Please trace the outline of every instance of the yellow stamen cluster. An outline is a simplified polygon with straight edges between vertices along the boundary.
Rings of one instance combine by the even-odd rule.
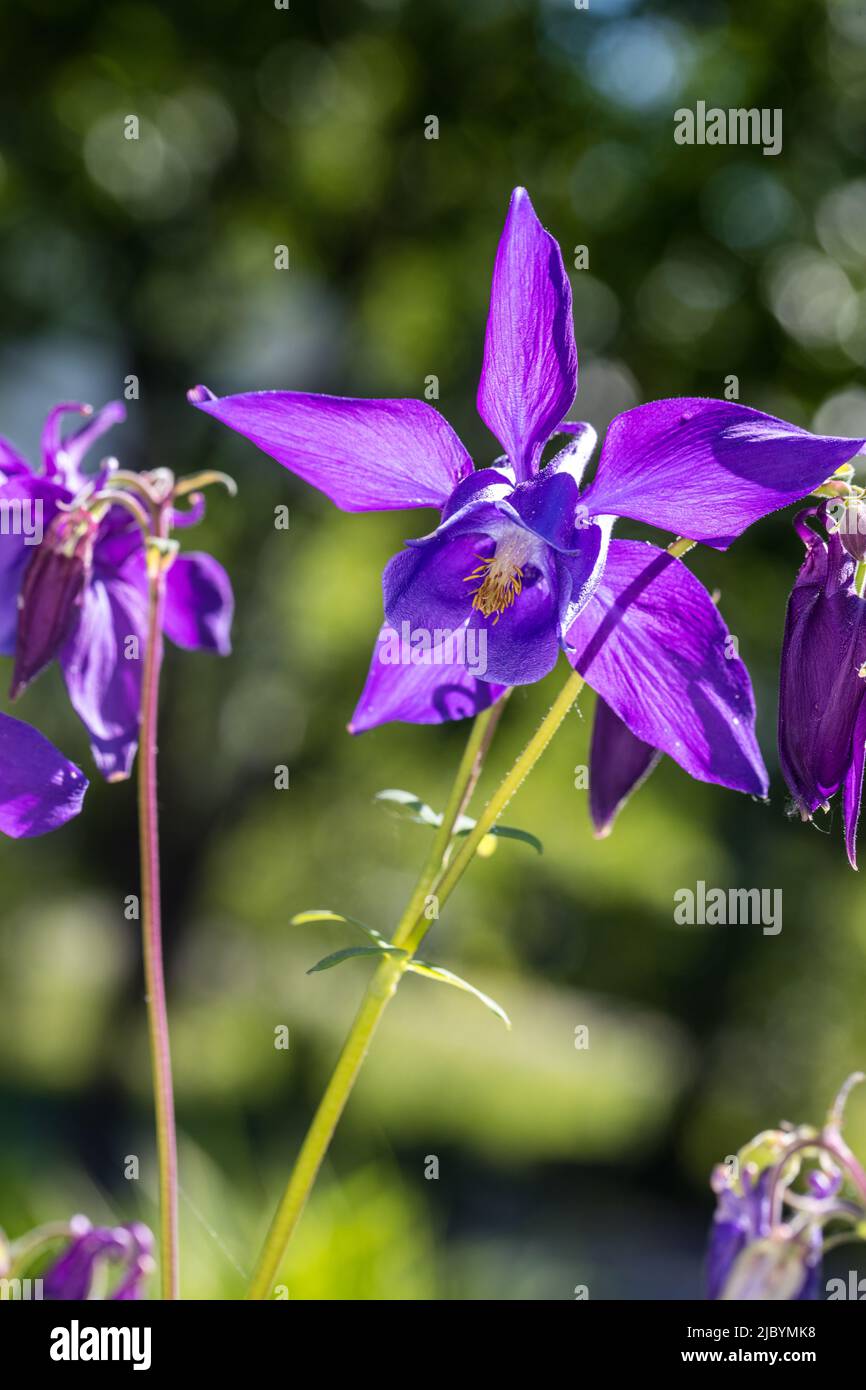
[[[512,606],[522,590],[523,580],[523,570],[506,555],[500,557],[499,552],[489,557],[474,556],[480,564],[465,578],[464,582],[482,581],[473,592],[472,607],[487,617],[495,615],[494,626],[506,609]]]

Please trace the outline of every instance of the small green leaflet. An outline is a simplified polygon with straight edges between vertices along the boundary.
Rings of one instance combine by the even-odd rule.
[[[371,946],[361,946],[344,948],[323,958],[306,973],[314,973],[329,969],[350,958],[389,955],[405,957],[408,952],[393,945],[379,932],[358,919],[337,913],[329,909],[313,909],[298,914],[291,919],[290,925],[300,925],[316,922],[338,922],[354,926],[368,936],[375,944]],[[407,965],[407,970],[471,994],[501,1019],[507,1028],[511,1029],[511,1021],[502,1007],[494,1000],[446,968],[413,958]],[[518,837],[524,832],[514,832]]]
[[[389,954],[403,956],[407,954],[403,949],[393,946],[380,932],[357,919],[340,914],[328,909],[315,909],[300,913],[291,919],[290,925],[302,925],[313,922],[338,922],[354,926],[360,930],[376,943],[374,946],[345,948],[327,956],[305,973],[309,974],[329,969],[347,959],[360,956],[379,956]]]
[[[539,854],[543,854],[543,844],[538,838],[530,833],[518,828],[495,824],[488,833],[495,837],[517,840],[527,844],[536,850]],[[461,837],[466,835],[475,827],[476,823],[474,819],[463,816],[458,821],[455,827],[455,835]]]
[[[362,946],[345,948],[325,957],[307,971],[307,974],[323,971],[331,968],[350,958],[375,956],[392,955],[403,957],[407,954],[405,950],[385,944],[367,947]]]
[[[358,919],[337,913],[329,909],[313,909],[295,915],[291,920],[289,926],[302,925],[314,922],[339,922],[354,926],[378,943],[390,944],[382,934]]]
[[[376,794],[375,800],[386,804],[397,815],[415,823],[437,828],[441,825],[442,816],[411,792],[400,789],[386,789]],[[543,853],[542,841],[530,833],[514,827],[494,825],[488,833],[494,836],[523,842],[535,849],[539,854]],[[459,818],[455,825],[454,834],[458,836],[465,836],[476,826],[476,820],[464,815]]]
[[[375,794],[374,800],[386,804],[386,808],[392,809],[393,814],[419,824],[423,824],[436,828],[441,824],[442,817],[413,793],[400,789],[386,789]]]
[[[443,967],[413,958],[407,965],[406,970],[449,985],[474,996],[500,1019],[510,1031],[511,1022],[505,1010],[493,999],[457,975]]]

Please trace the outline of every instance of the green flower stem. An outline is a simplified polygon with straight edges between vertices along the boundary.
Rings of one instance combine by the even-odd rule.
[[[430,852],[410,900],[393,935],[393,944],[400,946],[423,912],[428,895],[442,871],[450,845],[455,825],[468,806],[480,775],[484,761],[510,690],[496,703],[476,717],[459,766],[440,825],[436,832]]]
[[[474,789],[503,701],[477,717],[433,846],[410,901],[394,933],[393,943],[404,947],[406,956],[384,955],[371,980],[334,1071],[305,1138],[266,1240],[246,1297],[259,1300],[270,1297],[277,1273],[381,1018],[411,958],[430,925],[424,911],[429,893],[435,891],[440,907],[458,883],[480,844],[535,764],[572,707],[584,683],[582,677],[572,673],[552,707],[485,808],[447,869],[444,865],[456,823]]]
[[[680,558],[696,546],[696,542],[687,538],[679,538],[667,547],[667,552],[675,558]]]
[[[583,677],[574,671],[568,679],[547,714],[478,818],[475,826],[469,833],[451,862],[434,885],[439,908],[445,903],[469,866],[483,838],[488,834],[547,747],[554,735],[573,706],[585,683]],[[395,934],[395,944],[401,944],[412,955],[417,949],[428,929],[429,922],[423,912],[410,923],[398,942]]]

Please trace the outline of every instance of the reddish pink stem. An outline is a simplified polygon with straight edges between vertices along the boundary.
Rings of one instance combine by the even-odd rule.
[[[179,1297],[178,1208],[177,1155],[172,1074],[162,946],[158,807],[157,802],[157,742],[159,685],[162,657],[162,624],[164,604],[164,557],[157,545],[147,545],[149,596],[147,644],[144,654],[138,771],[138,798],[142,901],[142,938],[155,1113],[159,1179],[160,1277],[162,1298],[173,1300]]]

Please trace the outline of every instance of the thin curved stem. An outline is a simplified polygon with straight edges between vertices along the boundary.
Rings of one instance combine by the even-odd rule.
[[[334,1071],[305,1138],[292,1173],[272,1223],[246,1296],[255,1300],[269,1297],[289,1242],[300,1217],[380,1021],[415,950],[431,924],[424,912],[428,896],[433,890],[441,907],[464,873],[481,842],[531,770],[572,707],[584,683],[581,676],[572,674],[540,725],[484,809],[475,826],[448,867],[443,866],[456,823],[476,783],[499,714],[497,705],[476,718],[433,846],[408,905],[394,933],[392,943],[403,947],[406,956],[384,955],[369,984]]]
[[[147,643],[143,661],[141,720],[138,759],[138,800],[141,876],[141,922],[149,1038],[154,1100],[159,1180],[160,1280],[162,1298],[172,1300],[179,1298],[178,1201],[177,1156],[173,1089],[162,947],[157,772],[158,702],[162,652],[162,622],[164,603],[164,555],[156,545],[147,546],[149,603],[148,610]]]

